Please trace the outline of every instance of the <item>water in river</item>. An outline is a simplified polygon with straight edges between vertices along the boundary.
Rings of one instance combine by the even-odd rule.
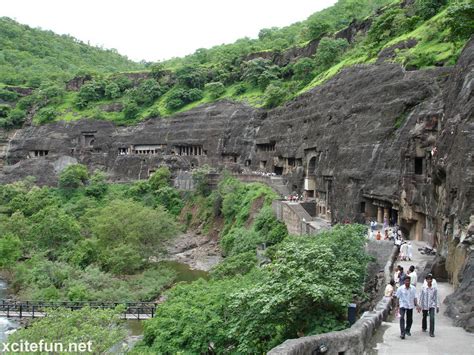
[[[196,280],[202,278],[207,280],[209,277],[208,272],[201,270],[195,270],[190,268],[187,264],[182,263],[175,261],[167,260],[165,261],[160,261],[159,264],[174,270],[177,273],[176,282],[180,282],[184,281],[187,282],[191,282]]]
[[[176,282],[190,282],[201,278],[208,279],[208,274],[206,271],[198,270],[192,270],[188,265],[174,261],[162,261],[161,264],[174,270],[177,272],[177,277]],[[0,317],[0,344],[6,340],[7,334],[10,331],[17,328],[18,324],[13,320],[2,317]],[[128,327],[132,336],[142,335],[143,331],[143,323],[140,321],[127,321]],[[7,283],[0,279],[0,299],[6,298],[7,292]]]
[[[18,324],[4,317],[0,317],[0,343],[1,343],[6,340],[7,334],[7,332],[17,328]],[[2,280],[0,280],[0,299],[2,299],[6,297],[7,289],[7,284]]]

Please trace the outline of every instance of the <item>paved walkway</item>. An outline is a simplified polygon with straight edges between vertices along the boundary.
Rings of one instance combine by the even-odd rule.
[[[474,354],[474,334],[466,332],[463,328],[453,326],[450,318],[444,315],[445,309],[443,302],[445,297],[454,291],[450,283],[438,282],[438,287],[441,297],[441,304],[440,311],[435,318],[435,338],[430,338],[428,332],[424,333],[421,330],[421,315],[414,311],[412,328],[411,332],[412,336],[407,336],[405,340],[400,339],[399,320],[395,317],[384,322],[374,336],[372,350],[368,354],[390,355],[394,354],[433,355],[441,355]],[[418,242],[412,242],[413,246],[414,261],[398,261],[407,271],[410,265],[415,265],[418,276],[424,268],[427,262],[434,257],[422,255],[418,252],[418,247],[422,247],[426,243]],[[423,280],[419,278],[417,288],[418,294],[421,289]]]

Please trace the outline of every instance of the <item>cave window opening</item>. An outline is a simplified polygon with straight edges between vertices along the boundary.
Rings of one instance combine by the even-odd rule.
[[[360,213],[365,213],[366,211],[366,202],[362,201],[361,203],[360,201]]]
[[[274,166],[274,173],[277,175],[282,175],[283,173],[283,167]]]
[[[263,169],[266,167],[267,161],[260,161],[260,168]]]
[[[422,175],[423,173],[423,158],[416,157],[414,161],[414,171],[416,175]]]

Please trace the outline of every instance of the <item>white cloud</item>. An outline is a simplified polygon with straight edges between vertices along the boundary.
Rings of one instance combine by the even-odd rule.
[[[0,9],[0,16],[7,16],[30,26],[54,31],[59,34],[69,34],[83,41],[106,48],[114,48],[131,59],[153,61],[192,53],[198,48],[207,48],[224,43],[232,43],[237,39],[247,36],[255,39],[260,29],[274,26],[281,27],[304,20],[311,14],[335,3],[335,0],[231,0],[172,0],[168,1],[136,0],[131,1],[121,0],[83,0],[79,1],[57,0],[16,0],[2,2]]]

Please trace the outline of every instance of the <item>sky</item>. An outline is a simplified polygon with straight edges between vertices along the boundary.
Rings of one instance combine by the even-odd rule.
[[[272,27],[283,27],[305,19],[313,13],[334,4],[336,0],[144,0],[3,0],[0,6],[0,17],[6,16],[31,27],[38,27],[60,34],[68,34],[84,42],[110,49],[115,48],[121,54],[133,60],[157,61],[190,54],[199,48],[207,48],[225,43],[231,43],[242,37],[256,38],[260,29]]]

